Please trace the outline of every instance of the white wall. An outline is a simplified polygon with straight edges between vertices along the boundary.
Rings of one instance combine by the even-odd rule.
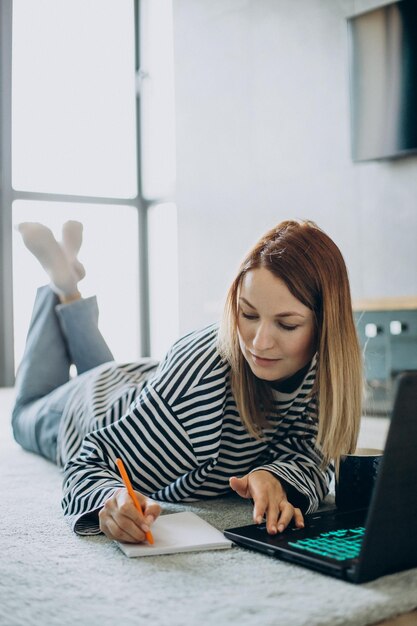
[[[354,298],[411,295],[417,293],[417,157],[385,162],[353,164],[350,157],[348,71],[346,16],[385,3],[367,0],[174,0],[177,148],[177,194],[179,229],[180,323],[183,332],[218,318],[226,290],[244,253],[264,231],[283,219],[296,217],[313,219],[332,236],[343,252],[350,272]]]

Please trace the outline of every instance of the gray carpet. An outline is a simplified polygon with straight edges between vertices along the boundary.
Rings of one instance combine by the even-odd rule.
[[[60,474],[52,464],[22,450],[12,441],[8,425],[11,396],[10,390],[0,390],[1,531],[0,536],[0,626],[82,626],[185,625],[294,626],[360,625],[371,624],[417,607],[417,569],[386,577],[361,586],[355,586],[237,547],[230,550],[130,559],[124,556],[114,544],[103,537],[81,538],[72,534],[63,520],[60,508]],[[250,504],[236,497],[185,506],[165,506],[166,511],[192,510],[220,529],[250,522]]]

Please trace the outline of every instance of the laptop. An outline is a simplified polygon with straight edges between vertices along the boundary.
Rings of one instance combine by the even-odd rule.
[[[238,545],[256,550],[353,583],[363,583],[391,573],[417,567],[417,372],[405,372],[398,377],[392,415],[384,452],[369,508],[340,512],[336,509],[305,515],[305,528],[300,529],[290,526],[281,534],[271,536],[267,533],[265,523],[249,525],[225,530],[224,535]]]

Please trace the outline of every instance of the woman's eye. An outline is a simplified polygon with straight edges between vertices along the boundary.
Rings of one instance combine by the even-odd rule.
[[[281,323],[279,323],[279,326],[283,329],[289,331],[293,331],[298,327],[297,325],[293,326],[288,325]]]
[[[257,316],[255,315],[248,314],[241,311],[241,314],[244,319],[253,320],[257,319]]]

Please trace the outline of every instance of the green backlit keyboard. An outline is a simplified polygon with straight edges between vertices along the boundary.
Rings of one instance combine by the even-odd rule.
[[[341,561],[358,557],[360,552],[362,539],[365,531],[364,526],[350,529],[343,529],[321,533],[319,536],[309,539],[301,539],[294,542],[289,542],[290,546],[295,547],[306,552],[330,558]]]

